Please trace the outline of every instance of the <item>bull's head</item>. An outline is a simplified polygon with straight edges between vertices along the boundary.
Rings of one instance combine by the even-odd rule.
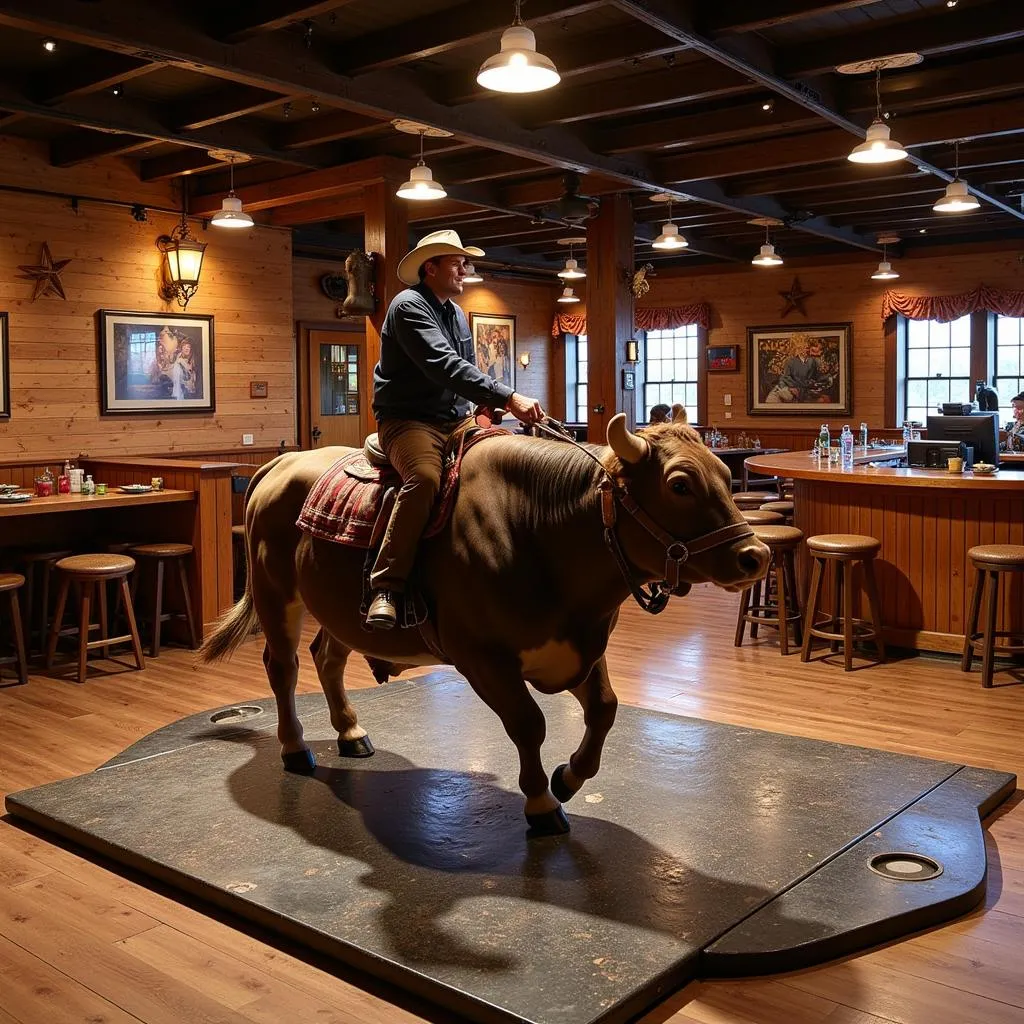
[[[615,480],[625,485],[635,501],[653,521],[676,540],[688,544],[730,525],[744,522],[731,496],[731,476],[728,468],[705,447],[696,431],[686,425],[669,423],[645,429],[641,435],[631,433],[625,426],[625,416],[619,413],[608,424],[607,441],[616,457],[607,467]],[[676,593],[686,593],[693,583],[709,582],[737,592],[765,575],[769,562],[769,549],[751,534],[733,539],[694,554],[682,565]],[[629,561],[651,580],[663,578],[666,561],[665,546],[628,515],[618,516],[618,532]]]

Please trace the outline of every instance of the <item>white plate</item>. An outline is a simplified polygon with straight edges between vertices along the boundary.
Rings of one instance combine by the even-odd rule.
[[[152,491],[152,485],[132,484],[119,486],[119,490],[124,493],[135,494],[139,494]]]
[[[0,502],[7,503],[20,503],[30,500],[32,496],[30,493],[22,492],[17,492],[13,493],[4,493],[0,494]]]

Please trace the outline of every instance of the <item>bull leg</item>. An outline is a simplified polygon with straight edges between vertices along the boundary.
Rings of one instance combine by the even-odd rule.
[[[617,698],[610,684],[605,659],[602,655],[584,681],[570,691],[581,705],[584,713],[585,733],[577,749],[572,755],[568,764],[561,765],[552,773],[551,786],[553,794],[563,803],[568,802],[580,789],[585,781],[596,776],[599,769],[601,756],[606,738],[614,723],[617,707]]]
[[[491,662],[484,671],[466,675],[473,689],[498,716],[506,732],[518,751],[520,762],[519,785],[525,797],[525,813],[529,827],[527,835],[531,838],[564,834],[569,831],[569,822],[559,802],[550,790],[541,759],[540,750],[546,735],[546,724],[542,713],[518,671],[506,669]]]
[[[337,732],[339,755],[349,757],[370,757],[374,752],[373,745],[364,729],[358,725],[356,714],[348,700],[344,686],[344,671],[350,649],[321,627],[310,646],[310,649],[321,685],[328,703],[332,725]]]

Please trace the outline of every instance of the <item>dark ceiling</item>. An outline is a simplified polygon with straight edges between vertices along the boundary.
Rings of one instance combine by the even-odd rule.
[[[1024,5],[1017,0],[681,0],[526,0],[521,12],[563,77],[554,90],[525,96],[501,96],[480,90],[474,75],[513,18],[511,0],[356,0],[315,3],[280,0],[162,4],[126,0],[2,0],[0,12],[0,131],[47,141],[54,165],[70,166],[108,155],[132,161],[141,180],[182,179],[194,212],[214,211],[228,186],[227,165],[208,150],[231,150],[252,158],[235,169],[235,189],[259,221],[295,228],[297,248],[342,249],[361,232],[359,190],[369,174],[406,175],[417,156],[418,138],[396,132],[390,120],[403,116],[454,134],[426,140],[426,159],[450,199],[410,205],[415,235],[450,224],[497,263],[526,270],[555,269],[568,252],[557,240],[585,231],[565,221],[565,172],[577,172],[584,196],[628,192],[634,204],[638,257],[683,265],[749,261],[765,237],[753,218],[777,217],[772,239],[784,257],[861,252],[869,262],[882,232],[899,234],[896,255],[918,247],[1020,237],[1024,222],[1024,86],[1020,55]],[[875,114],[874,75],[837,75],[836,65],[910,51],[924,55],[917,66],[881,73],[882,105],[895,138],[909,148],[910,160],[876,167],[850,164],[846,156]],[[930,209],[951,177],[957,139],[961,172],[982,204],[974,214],[940,215]],[[649,247],[668,211],[649,197],[661,189],[677,197],[672,214],[691,244],[682,254],[663,255]],[[46,37],[58,41],[52,54],[41,47]]]

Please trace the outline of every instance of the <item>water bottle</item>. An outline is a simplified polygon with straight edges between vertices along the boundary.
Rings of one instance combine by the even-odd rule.
[[[867,449],[869,441],[868,434],[868,427],[866,422],[861,422],[859,430],[860,438],[860,444],[862,448]]]
[[[830,435],[829,428],[827,423],[822,423],[820,428],[818,446],[822,457],[827,457],[830,445]]]
[[[903,445],[906,448],[912,438],[912,429],[909,420],[905,420],[903,423],[902,433]]]
[[[841,460],[843,470],[852,469],[854,464],[854,437],[850,428],[849,424],[844,424],[840,438]]]

